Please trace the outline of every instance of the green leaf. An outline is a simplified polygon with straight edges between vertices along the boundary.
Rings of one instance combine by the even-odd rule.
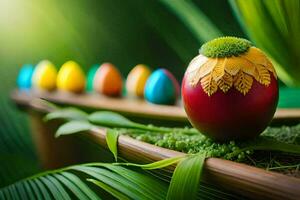
[[[167,199],[176,199],[180,200],[191,199],[196,199],[200,181],[202,170],[204,165],[205,157],[206,159],[206,154],[195,154],[197,155],[192,155],[186,158],[179,162],[173,174],[170,185],[168,190]]]
[[[159,179],[151,177],[145,175],[129,169],[123,167],[111,165],[107,165],[103,166],[105,167],[116,173],[133,182],[140,188],[142,188],[139,190],[143,190],[153,194],[156,194],[157,199],[164,199],[166,198],[167,190],[167,184],[164,184],[166,183],[160,181]]]
[[[126,200],[130,200],[130,198],[128,198],[128,197],[117,190],[102,182],[94,179],[87,179],[87,181],[91,182],[103,189],[118,199]]]
[[[116,162],[117,160],[118,153],[117,149],[118,141],[118,137],[119,135],[117,131],[112,129],[107,129],[106,134],[106,140],[109,150],[113,153],[115,160]]]
[[[59,110],[54,110],[54,111],[49,113],[44,117],[44,121],[49,121],[55,119],[75,120],[86,120],[88,115],[88,114],[79,109],[72,107],[66,107],[68,108],[57,109]]]
[[[35,184],[34,179],[30,181],[28,181],[28,183],[30,186],[33,192],[30,193],[34,193],[37,199],[40,200],[38,199],[43,199],[42,194],[43,193],[39,190],[37,185]]]
[[[140,126],[140,125],[136,123],[131,121],[123,116],[117,113],[108,111],[100,111],[90,114],[88,118],[90,122],[101,125],[111,127],[117,127],[132,128],[136,128]]]
[[[30,186],[27,181],[25,181],[23,182],[26,194],[28,194],[29,199],[32,200],[36,199],[36,197],[34,195],[34,191],[31,190]]]
[[[260,136],[254,140],[245,143],[241,149],[235,151],[228,155],[227,159],[231,159],[236,156],[240,153],[249,150],[255,150],[274,151],[284,152],[287,153],[300,154],[300,145],[290,144],[283,142],[278,141],[270,138],[271,137],[265,136]]]
[[[177,129],[175,129],[162,127],[158,127],[151,125],[146,125],[139,123],[134,122],[117,113],[108,111],[98,111],[89,115],[88,119],[91,123],[109,127],[129,128],[158,132],[163,132],[161,133],[168,132],[172,132]],[[184,128],[182,131],[187,133],[188,134],[195,134],[195,131],[186,130],[185,132]]]
[[[222,36],[221,32],[211,21],[197,6],[196,4],[191,1],[173,0],[174,1],[166,0],[159,0],[171,9],[186,25],[189,29],[197,38],[199,42],[207,41]]]
[[[83,183],[80,181],[75,182],[71,181],[65,177],[60,174],[55,174],[54,177],[59,180],[62,184],[72,192],[78,199],[83,200],[89,200],[89,199],[85,193],[83,193],[83,192],[80,188],[79,186],[78,188],[78,184]]]
[[[49,181],[47,177],[40,177],[40,179],[45,185],[51,193],[54,198],[55,199],[59,200],[60,199],[64,199],[60,192],[59,191],[54,184],[50,181]]]
[[[67,172],[62,172],[61,174],[66,178],[73,183],[76,183],[76,186],[89,198],[94,200],[98,200],[102,198],[99,198],[86,184],[75,175],[71,173]]]
[[[147,164],[143,164],[127,163],[114,163],[114,165],[118,165],[131,166],[138,167],[142,168],[146,170],[150,170],[163,168],[171,165],[177,163],[189,155],[184,155],[182,156],[174,157],[165,159],[155,162]]]
[[[43,199],[47,200],[51,200],[51,197],[49,193],[45,187],[39,179],[39,178],[32,180],[34,181],[36,185],[39,189],[43,197]]]
[[[253,0],[249,1],[239,0],[230,0],[231,5],[239,21],[253,42],[267,54],[272,62],[280,79],[289,86],[300,86],[300,81],[299,77],[300,71],[299,63],[300,45],[300,41],[298,37],[300,33],[300,2],[291,0],[277,0],[269,1]]]
[[[62,135],[68,135],[80,132],[88,131],[89,130],[93,127],[92,126],[89,122],[85,121],[70,121],[60,126],[55,135],[55,137],[58,137]]]
[[[49,175],[46,178],[55,185],[62,197],[62,199],[67,200],[71,200],[70,196],[68,194],[65,190],[63,186],[58,180],[53,177]]]
[[[142,197],[146,195],[141,191],[136,189],[137,187],[128,180],[123,178],[117,174],[105,169],[96,169],[92,167],[76,167],[75,169],[85,173],[91,176],[96,179],[97,179],[107,184],[125,194],[129,197],[133,199],[143,199]]]

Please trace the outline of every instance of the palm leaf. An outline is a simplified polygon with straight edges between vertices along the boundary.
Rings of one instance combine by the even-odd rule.
[[[98,196],[97,189],[95,192],[89,183],[92,182],[113,196],[124,197],[131,199],[166,199],[167,184],[148,175],[142,173],[138,173],[120,166],[116,166],[111,164],[99,163],[92,163],[90,164],[86,164],[78,165],[41,173],[0,189],[0,195],[1,199],[66,199],[66,200],[75,198],[80,199],[102,199]],[[156,194],[158,190],[160,194]]]
[[[298,38],[300,31],[300,2],[296,0],[265,0],[267,1],[255,0],[248,1],[240,0],[230,0],[232,7],[245,30],[253,41],[268,54],[274,64],[279,77],[283,82],[291,86],[300,86],[299,76],[300,72],[300,61],[299,57],[300,51],[300,42]]]
[[[187,26],[200,42],[203,42],[222,36],[222,33],[198,7],[191,1],[173,0],[175,1],[163,0],[159,0],[163,3],[173,11]]]

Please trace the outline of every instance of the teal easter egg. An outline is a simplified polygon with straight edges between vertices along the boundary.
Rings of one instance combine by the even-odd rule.
[[[178,83],[174,76],[167,70],[165,69],[158,69],[151,74],[146,83],[144,91],[144,96],[147,101],[156,104],[165,104],[170,105],[175,103],[179,95],[179,88],[180,88]]]
[[[93,91],[93,85],[94,79],[96,72],[100,65],[99,64],[95,64],[93,65],[92,65],[88,72],[87,76],[87,80],[86,91],[91,92]]]
[[[30,64],[24,64],[20,70],[17,79],[17,85],[19,89],[30,89],[31,87],[31,81],[34,70],[34,66]]]

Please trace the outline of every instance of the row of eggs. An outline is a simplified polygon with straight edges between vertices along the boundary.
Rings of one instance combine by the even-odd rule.
[[[38,63],[35,68],[32,64],[27,64],[22,67],[19,73],[17,81],[18,87],[21,89],[26,89],[35,88],[37,89],[51,91],[57,88],[58,90],[76,93],[80,93],[85,90],[89,92],[95,92],[109,96],[119,96],[122,94],[123,86],[123,81],[122,76],[117,68],[112,63],[104,63],[101,65],[95,65],[90,68],[86,77],[80,66],[75,61],[69,61],[63,64],[58,73],[55,66],[49,60],[45,60]],[[128,75],[126,81],[126,91],[129,96],[143,97],[149,102],[157,104],[174,104],[179,96],[179,86],[178,82],[172,74],[167,70],[162,68],[158,69],[153,72],[146,66],[142,64],[139,64],[132,69]]]

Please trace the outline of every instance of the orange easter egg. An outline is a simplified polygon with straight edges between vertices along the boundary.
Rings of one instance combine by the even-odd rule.
[[[122,81],[122,77],[119,71],[113,64],[109,63],[103,63],[98,69],[95,74],[94,79],[93,86],[95,91],[102,94],[110,96],[117,96],[121,95],[123,85]]]

